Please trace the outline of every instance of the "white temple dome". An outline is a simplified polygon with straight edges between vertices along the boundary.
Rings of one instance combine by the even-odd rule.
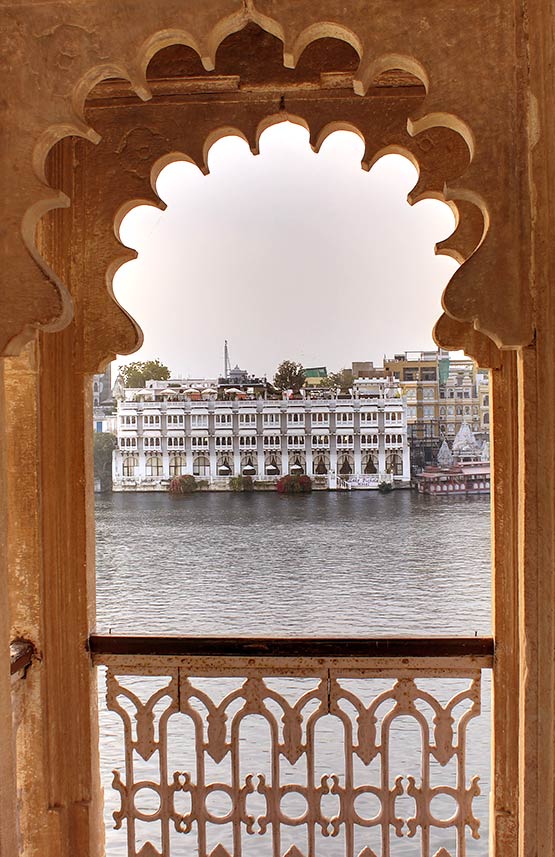
[[[452,450],[455,455],[468,454],[477,454],[479,451],[479,447],[475,439],[473,432],[467,422],[463,422],[453,441]]]
[[[446,440],[444,439],[437,456],[437,464],[441,467],[448,467],[452,465],[453,461],[453,456],[448,444]]]

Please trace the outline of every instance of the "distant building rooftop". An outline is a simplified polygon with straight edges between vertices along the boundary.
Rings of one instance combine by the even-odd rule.
[[[407,362],[411,361],[420,362],[434,361],[440,358],[449,358],[449,353],[440,349],[441,350],[425,351],[410,351],[394,354],[393,357],[384,357],[384,362]]]

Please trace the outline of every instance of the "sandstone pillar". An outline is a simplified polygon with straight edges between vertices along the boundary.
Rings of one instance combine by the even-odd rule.
[[[14,744],[12,729],[12,713],[9,645],[11,626],[8,579],[8,529],[7,512],[9,500],[7,477],[7,461],[5,445],[0,443],[0,760],[0,857],[9,857],[18,853],[16,807],[16,778]],[[4,361],[0,360],[0,433],[5,431],[4,374]]]
[[[90,378],[73,370],[74,331],[72,326],[57,334],[45,335],[41,342],[40,409],[40,437],[41,453],[40,486],[42,501],[42,594],[44,679],[43,688],[43,722],[47,775],[45,795],[51,817],[52,856],[71,857],[80,854],[97,857],[102,854],[96,675],[87,651],[87,641],[95,620],[94,499],[92,481],[92,403],[90,393]]]
[[[518,493],[515,487],[518,483],[519,456],[518,451],[518,405],[516,355],[510,352],[503,355],[501,368],[490,372],[491,400],[496,413],[491,435],[492,497],[492,602],[493,606],[492,627],[496,645],[495,662],[492,679],[492,784],[490,822],[490,854],[506,857],[515,857],[518,853],[518,819],[519,717],[518,708],[519,686],[518,593]]]
[[[40,350],[34,343],[19,357],[6,360],[5,382],[10,404],[10,418],[6,441],[8,464],[5,481],[10,495],[10,527],[9,557],[12,634],[32,640],[38,655],[27,673],[20,697],[21,715],[17,738],[21,853],[15,848],[5,853],[10,856],[20,853],[26,857],[101,857],[102,843],[101,799],[98,766],[98,735],[96,721],[96,681],[87,650],[87,639],[94,622],[94,544],[92,442],[92,403],[90,378],[75,372],[72,363],[73,346],[70,332],[45,336]]]
[[[520,101],[522,114],[526,116],[529,149],[528,176],[522,192],[528,194],[531,219],[531,259],[525,270],[534,299],[535,323],[535,341],[520,351],[518,364],[519,392],[519,557],[520,723],[520,790],[519,857],[555,854],[555,350],[555,219],[553,205],[555,190],[555,159],[553,145],[555,138],[555,45],[553,4],[547,0],[539,0],[527,10],[526,29],[529,40],[526,55],[521,51],[520,60],[528,89],[523,89]],[[499,415],[494,408],[494,425]]]

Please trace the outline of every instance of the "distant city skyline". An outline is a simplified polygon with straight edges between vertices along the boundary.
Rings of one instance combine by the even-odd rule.
[[[441,312],[440,295],[457,265],[451,258],[434,256],[434,244],[449,235],[455,226],[452,212],[446,205],[430,199],[410,208],[405,197],[416,181],[416,171],[409,161],[393,154],[380,160],[369,174],[359,168],[364,144],[351,132],[335,132],[316,155],[310,150],[306,129],[285,122],[266,131],[260,140],[261,155],[254,157],[243,140],[226,137],[213,146],[209,155],[210,176],[204,177],[195,166],[182,162],[170,165],[159,175],[158,193],[167,205],[165,212],[143,205],[127,215],[119,232],[124,243],[136,249],[140,256],[120,269],[113,282],[117,298],[142,326],[146,341],[137,353],[117,359],[118,364],[159,357],[177,377],[214,377],[222,374],[224,339],[229,341],[231,361],[254,374],[272,376],[279,361],[289,359],[335,371],[357,361],[373,360],[379,366],[385,353],[435,348],[430,331]]]

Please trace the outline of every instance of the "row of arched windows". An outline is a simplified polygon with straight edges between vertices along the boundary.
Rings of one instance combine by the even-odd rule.
[[[386,457],[385,468],[387,473],[394,475],[401,476],[403,473],[403,465],[402,456],[398,453],[389,453]]]
[[[154,455],[147,457],[145,465],[145,470],[146,476],[158,477],[163,475],[163,461],[161,456]],[[137,471],[139,464],[138,456],[130,455],[123,458],[122,473],[124,477],[132,477],[137,475]],[[186,460],[184,456],[171,456],[169,464],[169,472],[171,477],[185,474]]]
[[[145,473],[146,477],[163,477],[163,461],[161,456],[153,455],[146,458]],[[403,465],[402,456],[397,453],[387,453],[386,458],[386,472],[401,476],[403,472]],[[169,467],[169,474],[172,478],[177,476],[184,475],[186,471],[186,457],[177,455],[170,458]],[[208,476],[210,472],[210,461],[208,457],[200,455],[193,459],[193,476]],[[139,463],[137,456],[130,455],[123,458],[123,477],[136,477]],[[352,462],[347,455],[339,457],[339,472],[343,475],[347,475],[353,472]],[[327,459],[320,455],[315,461],[315,473],[327,473],[328,469]],[[373,458],[369,456],[364,469],[364,473],[376,473],[376,463]]]

